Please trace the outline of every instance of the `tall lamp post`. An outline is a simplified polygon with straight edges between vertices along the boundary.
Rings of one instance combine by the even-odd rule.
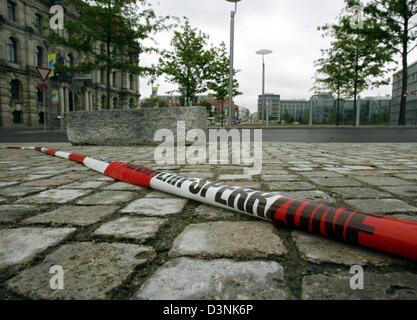
[[[230,78],[229,85],[229,99],[228,120],[228,124],[231,128],[232,124],[233,108],[233,75],[234,43],[234,20],[237,10],[237,2],[242,1],[240,0],[226,0],[227,2],[231,2],[235,3],[235,10],[231,12],[230,36],[230,61],[229,80]]]
[[[261,120],[262,126],[264,125],[264,121],[265,115],[264,117],[265,103],[265,67],[264,56],[272,53],[272,51],[267,49],[263,49],[256,52],[256,54],[261,55],[262,55],[263,70],[262,73],[262,106],[261,111],[262,109]]]

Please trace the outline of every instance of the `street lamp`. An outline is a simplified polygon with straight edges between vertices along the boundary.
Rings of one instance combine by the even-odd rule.
[[[229,126],[232,126],[233,104],[233,69],[234,47],[234,20],[237,10],[237,2],[242,1],[240,0],[226,0],[227,2],[231,2],[235,3],[235,11],[231,11],[230,37],[230,58],[229,79],[230,79],[229,84],[229,103],[228,118],[228,122]]]
[[[256,52],[256,54],[261,55],[262,55],[263,70],[262,75],[262,106],[261,111],[262,109],[261,121],[263,127],[264,124],[264,119],[265,101],[265,67],[264,56],[272,53],[272,51],[267,49],[263,49]]]

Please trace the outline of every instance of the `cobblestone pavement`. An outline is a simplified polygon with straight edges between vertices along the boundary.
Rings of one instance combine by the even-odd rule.
[[[159,192],[118,182],[76,163],[28,150],[0,150],[0,299],[284,299],[417,299],[417,263],[403,259],[277,226],[250,217]],[[191,176],[206,178],[267,191],[277,191],[286,196],[369,211],[417,221],[417,144],[264,144],[262,176],[243,176],[243,167],[235,165],[187,165],[158,167],[153,161],[154,147],[75,147],[68,144],[42,145],[48,148],[79,153],[99,158],[129,162]],[[362,265],[364,270],[364,290],[352,290],[349,285],[352,276],[349,269],[354,265]],[[64,290],[52,290],[49,283],[54,275],[49,268],[55,265],[63,266],[64,274]]]

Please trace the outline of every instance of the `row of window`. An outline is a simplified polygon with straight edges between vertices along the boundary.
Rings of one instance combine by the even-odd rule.
[[[14,100],[20,100],[21,98],[21,85],[19,80],[15,79],[11,81],[10,87],[10,91],[11,99]],[[43,99],[43,94],[38,88],[37,96],[38,102],[42,103]],[[118,107],[118,101],[116,97],[114,97],[112,101],[111,100],[113,109]],[[106,97],[104,94],[101,98],[101,104],[103,108],[106,104]],[[133,109],[135,105],[134,99],[132,98],[129,103],[129,108]]]
[[[7,47],[7,51],[8,61],[14,63],[19,63],[19,47],[17,39],[11,36],[8,40]],[[37,46],[35,50],[35,65],[41,67],[46,65],[46,59],[45,51],[42,47],[38,46]],[[65,63],[66,66],[73,66],[74,64],[74,59],[72,55],[71,54],[67,54],[66,56]],[[58,57],[57,60],[62,60],[62,58]]]
[[[16,3],[15,3],[11,1],[7,1],[7,14],[8,20],[13,22],[17,22],[17,9],[16,11],[17,6]],[[34,26],[37,32],[41,32],[42,20],[42,16],[39,14],[35,14],[34,21]]]
[[[127,78],[128,84],[127,82],[127,86],[130,90],[134,90],[134,77],[131,73]],[[110,82],[113,87],[117,87],[117,72],[112,72],[110,80]],[[101,84],[105,84],[106,79],[104,70],[100,70],[100,78],[99,80]]]

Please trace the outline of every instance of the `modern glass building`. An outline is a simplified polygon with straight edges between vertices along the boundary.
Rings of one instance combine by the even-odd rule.
[[[268,93],[266,94],[265,95],[265,108],[269,108],[270,112],[269,114],[270,116],[270,121],[275,122],[280,122],[281,120],[280,103],[280,95],[273,94],[269,93]],[[262,119],[261,115],[262,109],[262,95],[258,95],[258,113],[259,119]]]
[[[412,95],[417,93],[417,61],[408,67],[408,83],[406,109],[406,125],[417,125],[417,95]],[[402,69],[393,75],[393,82],[392,105],[390,115],[390,123],[394,125],[398,125],[401,98],[402,92]]]

